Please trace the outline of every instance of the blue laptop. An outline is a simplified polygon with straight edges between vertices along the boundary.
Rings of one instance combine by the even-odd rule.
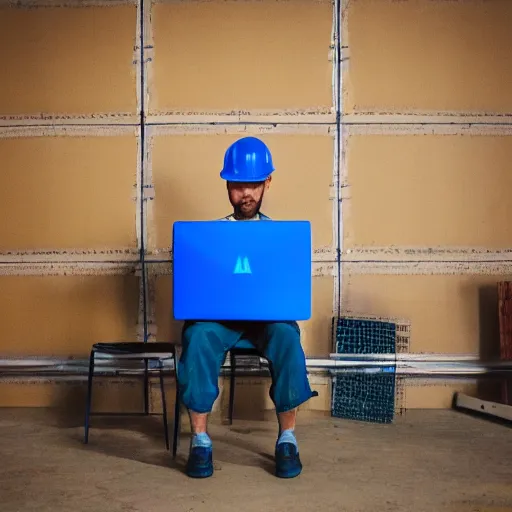
[[[173,226],[173,312],[176,320],[251,321],[275,321],[306,320],[311,317],[311,306],[312,268],[311,253],[312,247],[310,222],[306,221],[176,221]]]

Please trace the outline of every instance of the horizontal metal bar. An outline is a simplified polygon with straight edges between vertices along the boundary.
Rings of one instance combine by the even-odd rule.
[[[386,365],[393,362],[399,365],[427,363],[464,363],[498,367],[512,367],[512,361],[500,360],[501,359],[486,361],[481,359],[475,354],[406,353],[388,354],[369,353],[365,354],[345,353],[347,354],[330,354],[329,358],[307,357],[306,361],[307,367],[318,367],[335,368],[352,364],[359,365]],[[14,357],[0,359],[0,372],[5,368],[20,366],[25,367],[54,367],[58,366],[71,367],[88,366],[89,359],[40,358],[41,357]],[[173,357],[166,352],[161,354],[150,353],[141,355],[123,354],[96,354],[95,365],[113,365],[119,360],[128,359],[161,358],[170,365]],[[246,359],[256,360],[256,356],[239,356],[238,361]],[[261,363],[265,360],[260,358]]]
[[[90,411],[90,416],[94,416],[115,417],[128,417],[132,416],[134,417],[153,416],[162,416],[162,413],[158,413],[150,412],[146,413],[144,412],[100,412],[102,411],[94,412]]]
[[[376,353],[360,354],[351,353],[341,354],[332,353],[326,358],[307,357],[307,362],[308,366],[325,365],[335,365],[340,361],[353,362],[366,361],[374,361],[378,362],[385,361],[416,362],[427,362],[440,361],[448,362],[471,361],[481,362],[476,354],[413,354],[409,353],[401,354],[380,354]],[[13,357],[0,359],[0,371],[3,367],[20,366],[33,366],[33,367],[62,365],[65,366],[75,366],[88,365],[88,359],[77,359],[47,358],[34,356],[32,357]],[[122,359],[122,355],[111,355],[98,353],[96,356],[96,364],[114,364],[117,359]]]
[[[397,360],[402,362],[406,362],[410,361],[415,362],[448,362],[471,361],[480,361],[480,359],[477,355],[473,354],[424,353],[372,353],[364,354],[342,353],[330,353],[329,358],[337,360],[359,360],[392,361]]]
[[[414,354],[342,354],[337,354],[332,358],[307,358],[307,370],[314,373],[322,373],[334,375],[338,373],[367,373],[389,371],[399,375],[433,376],[503,374],[512,373],[512,361],[481,361],[474,355]],[[89,368],[88,359],[76,360],[66,360],[30,358],[26,359],[0,359],[0,376],[46,376],[67,375],[74,376],[87,375]],[[95,365],[95,373],[108,376],[125,375],[141,375],[144,370],[142,361],[125,361],[120,365],[121,358],[114,357],[107,359],[99,359]],[[260,359],[258,364],[249,364],[249,358],[237,360],[237,374],[260,375],[268,375],[268,368],[265,360]],[[174,370],[174,360],[168,359],[163,361],[165,370]],[[159,363],[149,363],[149,370],[158,370]],[[228,360],[222,368],[222,373],[226,374],[230,368]]]
[[[408,385],[417,386],[446,385],[446,383],[454,384],[457,383],[463,384],[472,383],[476,383],[480,380],[494,378],[493,374],[471,375],[420,375],[411,374],[407,375],[398,375],[399,378],[407,382]],[[38,376],[16,375],[6,375],[0,376],[0,384],[5,383],[10,384],[31,385],[44,383],[49,384],[55,383],[56,384],[65,383],[83,385],[87,383],[88,378],[86,374],[78,375],[66,375],[61,373],[53,376],[43,375]],[[320,373],[315,372],[310,374],[310,379],[313,383],[316,377],[317,383],[329,385],[331,379],[336,379],[340,372],[329,375],[324,372]],[[269,378],[268,371],[266,374],[244,370],[237,369],[236,374],[238,378],[242,377],[252,379]],[[132,382],[136,378],[143,381],[143,374],[135,375],[101,376],[106,377],[115,378],[117,383],[128,382]],[[173,385],[175,379],[168,377],[167,383]],[[358,370],[355,374],[366,374],[367,370]],[[227,377],[226,372],[222,371],[221,375]],[[158,385],[155,378],[154,386]]]

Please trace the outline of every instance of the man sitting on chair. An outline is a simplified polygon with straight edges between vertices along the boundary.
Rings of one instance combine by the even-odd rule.
[[[192,437],[186,473],[193,478],[204,478],[213,475],[212,443],[207,432],[207,416],[219,394],[218,383],[221,366],[227,352],[243,338],[251,342],[269,362],[272,379],[270,396],[275,406],[279,425],[279,433],[275,448],[276,476],[283,478],[292,478],[298,476],[302,469],[297,442],[294,434],[297,407],[318,393],[311,391],[307,375],[305,356],[301,345],[299,328],[296,322],[188,322],[184,324],[182,334],[182,354],[179,362],[178,373],[181,401],[188,408],[192,430]],[[271,220],[260,212],[264,193],[269,187],[274,169],[271,155],[266,145],[257,138],[245,137],[232,144],[225,153],[223,169],[219,175],[227,181],[228,196],[235,212],[224,219],[231,221],[258,220]],[[247,290],[247,295],[236,300],[251,300],[251,290]]]

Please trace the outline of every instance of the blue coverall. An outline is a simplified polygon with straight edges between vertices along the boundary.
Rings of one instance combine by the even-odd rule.
[[[190,322],[184,324],[182,334],[182,353],[178,367],[178,377],[182,402],[189,410],[199,413],[209,413],[219,393],[218,382],[221,367],[227,351],[235,346],[242,338],[250,342],[269,362],[272,381],[270,396],[278,413],[290,411],[319,393],[311,390],[307,375],[305,355],[300,340],[300,330],[296,322]],[[260,212],[255,220],[271,220]],[[227,216],[224,220],[234,220],[233,216]]]
[[[308,379],[304,352],[300,342],[300,331],[297,322],[187,322],[183,325],[182,342],[182,353],[178,368],[178,375],[182,403],[191,411],[199,413],[209,413],[219,393],[218,380],[221,366],[224,360],[226,352],[242,338],[252,343],[269,362],[272,379],[270,396],[278,413],[289,411],[318,394],[311,390]]]

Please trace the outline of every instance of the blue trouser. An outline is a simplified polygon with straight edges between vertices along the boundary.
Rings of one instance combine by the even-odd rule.
[[[221,368],[227,351],[234,347],[242,338],[250,342],[268,360],[272,379],[270,394],[277,413],[290,411],[317,394],[311,390],[307,375],[305,356],[300,341],[300,331],[296,322],[185,322],[182,334],[182,353],[178,366],[178,377],[181,401],[189,410],[199,413],[209,413],[219,394],[218,380]]]

